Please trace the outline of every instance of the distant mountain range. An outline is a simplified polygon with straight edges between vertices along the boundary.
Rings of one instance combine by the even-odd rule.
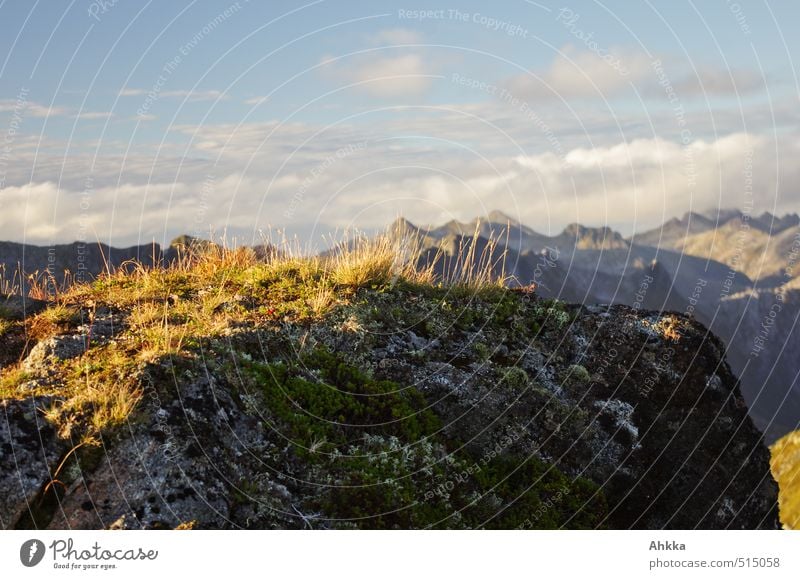
[[[732,209],[690,214],[667,221],[662,226],[627,238],[606,227],[588,227],[572,223],[556,236],[543,235],[498,211],[466,223],[452,221],[440,226],[419,227],[402,218],[388,228],[394,235],[416,235],[424,245],[423,261],[442,249],[446,257],[437,265],[443,269],[451,267],[458,249],[476,242],[478,255],[488,247],[492,237],[508,251],[503,266],[517,285],[537,284],[537,294],[583,304],[626,304],[641,309],[679,312],[695,316],[727,344],[727,359],[742,381],[742,390],[754,420],[770,440],[797,428],[800,420],[800,331],[796,330],[800,307],[800,218],[796,213],[779,217],[766,213],[756,216]],[[134,259],[148,264],[169,262],[178,255],[179,248],[195,242],[184,235],[165,248],[152,244],[120,249],[98,244],[71,244],[46,248],[0,241],[0,265],[6,265],[6,279],[21,265],[26,272],[50,270],[59,281],[66,270],[90,277]]]
[[[108,270],[115,270],[128,264],[140,264],[148,266],[168,264],[177,259],[182,251],[196,247],[211,244],[211,242],[186,235],[181,235],[170,242],[169,246],[165,248],[156,242],[119,249],[102,243],[87,243],[75,242],[68,244],[60,244],[47,247],[4,241],[0,241],[0,269],[6,282],[11,283],[19,282],[20,272],[42,278],[50,275],[54,284],[60,285],[68,275],[73,280],[87,281]],[[268,251],[268,246],[263,245],[252,248],[261,253]]]
[[[83,243],[77,242],[46,247],[5,241],[0,241],[0,268],[4,269],[4,279],[10,283],[18,282],[20,272],[42,276],[49,275],[56,284],[60,284],[67,274],[81,280],[81,278],[91,279],[109,268],[114,269],[127,262],[136,261],[146,265],[162,262],[166,254],[157,243],[125,248],[116,248],[100,243]]]
[[[728,361],[741,379],[744,393],[754,420],[771,441],[798,426],[800,419],[800,330],[795,330],[800,310],[800,218],[796,213],[779,217],[766,213],[754,216],[733,209],[704,213],[690,213],[667,222],[662,226],[627,238],[606,227],[591,228],[572,223],[556,236],[545,236],[497,211],[467,223],[453,221],[437,227],[419,227],[400,219],[389,228],[395,232],[415,232],[432,251],[439,246],[452,256],[459,246],[468,245],[477,230],[481,245],[491,236],[507,247],[506,272],[523,286],[535,281],[538,295],[587,304],[625,304],[649,310],[672,311],[693,315],[726,343]]]

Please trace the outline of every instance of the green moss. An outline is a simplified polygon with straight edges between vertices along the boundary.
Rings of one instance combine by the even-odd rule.
[[[475,296],[484,301],[491,303],[498,303],[511,297],[513,297],[513,293],[505,286],[497,284],[489,284],[477,289],[474,293]]]
[[[590,529],[601,527],[607,512],[605,497],[593,483],[581,478],[571,478],[535,457],[501,456],[487,464],[471,461],[466,457],[441,456],[445,449],[429,444],[402,446],[396,438],[366,437],[361,444],[351,446],[346,453],[332,457],[326,465],[328,485],[326,490],[313,499],[310,508],[325,513],[331,525],[381,529],[392,528],[410,529],[429,528],[529,528],[544,529],[567,528]]]
[[[448,493],[433,491],[437,483],[445,484],[449,474],[457,472],[453,462],[444,460],[439,455],[442,449],[428,442],[405,446],[396,438],[365,436],[360,444],[351,446],[344,454],[331,457],[326,467],[330,480],[328,488],[312,500],[311,508],[325,513],[331,525],[378,529],[411,529],[428,527],[447,520],[455,510]],[[456,519],[443,526],[462,527]]]
[[[425,320],[421,327],[416,326],[422,330],[422,335],[428,338],[439,336],[447,330],[447,324],[440,318],[433,316]]]
[[[459,309],[455,324],[458,329],[465,330],[472,329],[476,324],[479,318],[477,313],[474,308],[465,307]]]
[[[574,314],[569,313],[566,303],[556,299],[547,299],[536,303],[532,311],[537,326],[546,329],[562,329],[574,319]]]
[[[492,322],[496,325],[501,325],[511,321],[516,316],[520,314],[522,309],[522,303],[518,295],[506,289],[501,289],[494,292],[490,297],[495,298],[489,301],[492,314]]]
[[[394,436],[404,441],[416,441],[437,431],[440,425],[435,415],[431,412],[419,391],[387,380],[376,380],[323,349],[318,349],[312,353],[303,357],[300,364],[289,366],[283,363],[269,364],[249,363],[249,367],[256,375],[265,399],[266,406],[270,413],[289,428],[289,437],[302,447],[308,448],[317,441],[324,440],[339,446],[361,438],[364,434]],[[311,379],[314,374],[319,380]]]
[[[259,494],[259,489],[257,484],[251,480],[244,479],[232,486],[230,491],[232,500],[235,505],[247,504],[253,501]]]
[[[512,455],[498,457],[489,465],[479,471],[475,476],[485,494],[489,492],[503,499],[503,505],[482,522],[478,519],[489,514],[478,504],[475,512],[470,515],[479,526],[497,529],[522,528],[549,529],[561,528],[590,529],[602,526],[607,510],[606,500],[595,484],[585,479],[568,477],[555,467],[547,464],[535,457],[516,457]]]
[[[490,349],[486,344],[479,342],[475,342],[473,345],[473,350],[478,358],[480,362],[487,362],[490,358],[492,353]]]
[[[525,389],[529,384],[529,378],[526,372],[521,368],[515,366],[513,367],[506,368],[501,371],[502,375],[502,382],[512,388],[519,389]]]
[[[584,384],[589,382],[591,378],[590,374],[586,368],[581,365],[573,364],[568,367],[565,376],[565,381],[572,384]]]
[[[419,297],[426,300],[436,301],[440,301],[448,297],[452,292],[452,288],[447,287],[440,285],[427,284],[410,281],[403,278],[399,278],[395,282],[393,289],[398,295],[411,295]]]

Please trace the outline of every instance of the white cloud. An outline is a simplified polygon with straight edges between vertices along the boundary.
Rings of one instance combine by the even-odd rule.
[[[431,61],[418,53],[409,53],[395,56],[386,56],[371,54],[358,56],[337,60],[330,56],[325,56],[321,61],[323,73],[328,77],[346,83],[358,83],[357,88],[374,96],[385,98],[417,96],[425,93],[429,88],[433,79],[437,76],[435,67]]]
[[[422,34],[415,30],[404,28],[395,28],[391,29],[385,29],[367,37],[370,43],[376,45],[391,45],[420,44],[423,39]]]
[[[44,118],[58,116],[63,116],[69,113],[69,109],[58,106],[48,106],[39,104],[35,102],[21,101],[10,99],[0,100],[0,113],[16,113],[23,117],[27,116],[39,118]]]
[[[688,147],[680,145],[680,130],[671,109],[653,110],[646,125],[639,112],[598,107],[596,102],[579,102],[571,111],[552,101],[530,104],[547,124],[546,129],[522,111],[496,99],[467,105],[397,106],[389,118],[383,113],[334,124],[264,122],[172,126],[161,148],[137,141],[128,152],[128,141],[70,142],[19,135],[4,170],[5,188],[0,190],[0,230],[4,238],[43,242],[73,240],[83,217],[119,245],[182,233],[233,230],[241,234],[272,225],[305,235],[317,224],[322,233],[355,224],[363,228],[380,227],[401,213],[413,221],[428,223],[454,217],[465,220],[499,207],[535,227],[550,232],[574,221],[630,228],[632,224],[652,226],[692,208],[747,205],[743,168],[752,164],[752,201],[757,209],[794,210],[800,199],[800,170],[793,161],[800,153],[800,145],[787,129],[778,141],[741,132],[742,117],[768,135],[773,111],[782,127],[797,126],[800,118],[789,100],[774,109],[756,103],[740,110],[686,111],[686,125],[693,130]],[[88,175],[93,177],[90,208],[83,213],[80,198]]]
[[[728,96],[734,96],[764,89],[768,81],[755,70],[743,69],[728,70],[706,66],[698,69],[697,72],[686,76],[676,83],[675,89],[679,95],[693,96],[705,94],[711,96],[719,95]]]
[[[776,147],[786,156],[800,147],[800,140],[790,139],[776,144],[763,137],[739,133],[721,137],[712,141],[696,140],[685,146],[658,138],[642,139],[607,147],[573,149],[565,155],[566,164],[551,153],[517,157],[514,162],[527,171],[512,183],[513,190],[525,193],[518,201],[533,223],[537,211],[544,211],[561,223],[570,213],[574,221],[609,222],[629,230],[637,224],[655,225],[670,217],[682,214],[691,208],[702,210],[711,207],[756,207],[766,210],[775,202],[787,211],[797,200],[793,190],[800,181],[800,171],[790,164],[776,161]],[[747,186],[747,177],[753,181]]]
[[[159,98],[185,99],[190,102],[226,100],[230,97],[221,91],[217,90],[166,90],[157,91],[154,89],[126,88],[119,92],[119,97],[124,97],[145,96],[151,93]]]
[[[800,170],[793,161],[800,152],[800,140],[787,138],[776,143],[764,137],[740,133],[709,140],[695,140],[686,147],[662,138],[639,139],[603,146],[569,148],[562,157],[552,152],[516,154],[495,149],[484,160],[474,154],[417,140],[381,140],[389,125],[374,126],[368,134],[349,126],[322,133],[301,147],[319,127],[262,123],[235,131],[229,126],[182,127],[183,133],[196,135],[197,146],[190,149],[187,157],[175,156],[184,146],[162,151],[134,150],[125,157],[101,156],[96,163],[88,211],[81,196],[93,154],[72,155],[64,167],[56,153],[51,163],[40,155],[37,183],[16,185],[11,180],[27,178],[22,173],[10,175],[8,186],[0,191],[0,230],[5,238],[42,242],[74,240],[82,230],[89,239],[99,236],[121,245],[154,238],[161,240],[182,232],[202,234],[227,230],[242,234],[273,225],[305,234],[318,227],[314,240],[333,229],[356,225],[364,229],[382,226],[399,214],[422,224],[454,217],[464,220],[497,208],[515,213],[521,220],[545,232],[555,233],[566,223],[578,221],[591,225],[608,224],[629,233],[632,227],[650,227],[691,208],[744,207],[751,203],[759,210],[770,209],[775,201],[779,211],[790,210],[799,202]],[[752,171],[752,186],[746,191],[744,169]],[[33,151],[18,161],[28,167]],[[430,133],[441,121],[431,120]],[[209,152],[215,162],[201,157]],[[224,136],[231,140],[223,150]]]
[[[78,118],[84,120],[89,120],[104,119],[113,116],[113,113],[102,111],[85,111],[77,112],[69,107],[59,106],[49,106],[34,102],[22,100],[5,99],[0,101],[0,113],[9,113],[13,115],[18,115],[22,120],[26,117],[37,118],[65,117]]]
[[[507,88],[518,98],[535,100],[548,99],[591,99],[594,103],[599,98],[610,99],[620,95],[635,97],[634,89],[648,96],[664,97],[665,88],[659,81],[668,81],[679,99],[691,99],[705,94],[710,96],[742,94],[762,90],[766,81],[756,70],[744,68],[730,70],[708,65],[697,66],[695,71],[690,69],[685,62],[671,58],[650,58],[643,53],[620,49],[601,50],[596,52],[586,50],[580,51],[568,45],[557,54],[548,68],[544,70],[515,75],[506,81]],[[659,67],[663,72],[663,78],[657,74],[654,61],[658,62]]]
[[[638,53],[627,53],[621,50],[611,50],[598,53],[587,51],[579,51],[570,46],[565,46],[556,56],[548,69],[544,71],[533,71],[529,74],[514,75],[507,83],[510,91],[519,98],[531,99],[588,97],[592,98],[611,97],[637,83],[650,74],[650,63],[645,55]]]
[[[74,115],[74,117],[83,120],[100,120],[109,118],[115,115],[111,112],[99,112],[85,111]]]

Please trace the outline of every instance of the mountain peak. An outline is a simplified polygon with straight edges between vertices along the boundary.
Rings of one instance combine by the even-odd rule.
[[[598,227],[589,227],[576,223],[571,223],[565,227],[562,233],[563,236],[574,242],[577,249],[615,249],[626,248],[628,245],[621,234],[606,226]]]
[[[693,220],[698,217],[710,227],[721,226],[735,220],[746,220],[754,227],[768,233],[777,233],[789,228],[800,224],[800,216],[796,213],[788,213],[781,216],[767,211],[757,214],[746,213],[737,209],[727,209],[726,208],[709,210],[701,213],[687,213],[684,217],[684,223],[691,214]]]
[[[493,210],[488,213],[486,217],[490,223],[504,224],[519,225],[519,221],[511,217],[505,213],[499,210]]]
[[[405,232],[410,230],[413,231],[418,228],[412,223],[405,218],[401,216],[399,217],[388,226],[387,230],[390,232]]]
[[[391,224],[386,227],[385,232],[389,237],[397,239],[408,238],[410,239],[422,236],[424,237],[425,233],[417,226],[402,216],[394,220]]]
[[[765,212],[755,218],[751,218],[751,222],[758,228],[767,233],[776,234],[795,226],[800,225],[800,218],[796,213],[786,214],[782,216],[775,215],[769,212]]]
[[[741,219],[743,214],[739,209],[731,208],[718,208],[714,209],[710,209],[701,213],[694,214],[700,217],[710,226],[718,225],[719,226],[729,222],[735,219]]]
[[[187,234],[181,234],[173,239],[168,246],[174,248],[181,247],[190,247],[203,240]]]

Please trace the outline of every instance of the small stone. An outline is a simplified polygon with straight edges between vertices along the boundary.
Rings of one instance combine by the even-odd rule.
[[[27,372],[33,374],[47,373],[52,362],[72,359],[82,355],[86,350],[86,344],[84,336],[76,336],[58,336],[49,338],[38,343],[31,351],[23,363],[23,369]]]

